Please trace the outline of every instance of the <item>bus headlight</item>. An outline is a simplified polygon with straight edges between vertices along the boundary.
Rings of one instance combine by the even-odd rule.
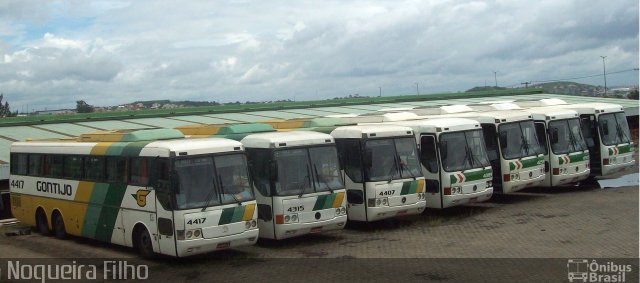
[[[492,180],[488,180],[487,182],[486,180],[486,188],[492,187]]]
[[[297,214],[293,214],[291,217],[291,222],[297,223],[298,221],[298,216]]]
[[[382,198],[382,205],[388,206],[389,205],[388,202],[388,198]]]
[[[455,186],[453,187],[452,188],[452,194],[457,194],[455,193],[459,194],[463,192],[462,191],[461,186]]]
[[[376,199],[376,206],[380,206],[382,201],[381,199]]]
[[[177,231],[176,235],[178,240],[188,240],[201,238],[203,235],[201,227],[196,229],[181,230],[177,230]]]
[[[285,215],[284,219],[285,223],[286,223],[290,222],[291,218],[289,215]]]
[[[340,208],[342,214],[345,215],[347,214],[346,207],[344,207],[344,206]]]

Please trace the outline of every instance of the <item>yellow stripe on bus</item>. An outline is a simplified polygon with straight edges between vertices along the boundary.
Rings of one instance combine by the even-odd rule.
[[[245,208],[244,213],[242,219],[244,221],[252,220],[253,218],[255,208],[255,204],[249,204],[245,206]]]
[[[114,142],[99,142],[93,147],[90,153],[92,155],[106,155],[106,153],[108,149]]]
[[[23,194],[20,197],[22,198],[21,202],[36,203],[39,205],[31,206],[32,210],[28,209],[24,209],[24,215],[18,218],[24,223],[30,225],[35,225],[35,212],[38,207],[42,207],[46,214],[49,228],[52,228],[51,224],[52,220],[52,214],[54,210],[58,210],[62,216],[65,224],[65,229],[68,234],[80,237],[87,207],[87,203],[80,203],[68,200],[57,199]]]
[[[344,197],[345,192],[341,192],[337,193],[333,203],[333,208],[340,207],[342,205]]]
[[[81,181],[78,185],[74,200],[80,202],[88,203],[92,194],[93,190],[93,187],[94,183],[92,182],[88,182]]]
[[[420,193],[423,192],[425,183],[424,179],[419,179],[421,180],[418,180],[417,184],[416,193]]]

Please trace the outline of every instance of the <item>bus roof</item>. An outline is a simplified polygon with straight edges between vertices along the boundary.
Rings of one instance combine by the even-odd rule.
[[[429,119],[451,118],[455,117],[462,118],[466,118],[470,119],[475,120],[481,123],[500,123],[521,121],[528,120],[532,120],[532,115],[522,110],[496,110],[498,111],[476,112],[469,112],[453,114],[439,115],[425,116]]]
[[[567,109],[571,109],[576,111],[580,114],[594,114],[603,113],[622,112],[625,110],[621,105],[608,103],[576,103],[578,104],[557,105],[552,107]]]
[[[457,118],[453,117],[451,118],[438,118],[422,120],[407,121],[393,122],[394,124],[411,127],[416,133],[425,133],[448,132],[463,131],[465,130],[480,129],[480,122],[471,119],[461,118]]]
[[[570,109],[566,109],[554,107],[533,107],[535,108],[524,109],[524,111],[531,113],[534,120],[553,120],[562,119],[577,118],[579,114],[575,111]]]
[[[11,145],[11,152],[39,153],[48,154],[71,154],[117,156],[151,156],[170,157],[172,152],[176,155],[186,155],[216,153],[242,150],[242,144],[233,140],[218,138],[207,138],[203,139],[179,139],[139,142],[86,142],[44,141],[16,142]]]
[[[246,148],[279,148],[310,145],[320,145],[333,143],[334,141],[333,137],[328,134],[309,131],[290,131],[286,132],[276,132],[252,134],[246,136],[241,141]]]
[[[413,136],[413,132],[411,128],[403,126],[396,125],[378,124],[362,124],[364,125],[345,126],[339,127],[332,131],[331,134],[334,138],[355,138],[359,139],[368,138],[391,137]]]

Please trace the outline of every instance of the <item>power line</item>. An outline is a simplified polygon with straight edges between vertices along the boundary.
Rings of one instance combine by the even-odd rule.
[[[536,84],[552,82],[557,82],[574,80],[590,78],[603,76],[603,74],[596,74],[592,75],[589,75],[577,77],[565,78],[559,79],[537,80],[533,80],[529,81],[529,84]],[[607,72],[606,74],[608,75],[622,73],[634,71],[638,71],[638,68],[631,68],[633,69],[628,69],[611,72]],[[515,87],[520,85],[523,83],[516,83],[518,84],[514,84],[507,86],[510,87]]]

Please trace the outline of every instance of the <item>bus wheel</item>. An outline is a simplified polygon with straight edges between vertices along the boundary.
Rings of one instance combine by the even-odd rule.
[[[50,231],[48,225],[47,217],[43,209],[42,208],[38,208],[36,212],[36,227],[39,233],[43,235],[49,235]]]
[[[63,239],[67,238],[67,235],[63,218],[59,212],[55,211],[52,216],[53,220],[52,224],[54,232],[54,235],[58,238]]]
[[[135,227],[133,238],[134,236],[134,247],[142,257],[147,258],[152,258],[156,255],[153,250],[152,239],[149,233],[146,228],[142,227]]]

